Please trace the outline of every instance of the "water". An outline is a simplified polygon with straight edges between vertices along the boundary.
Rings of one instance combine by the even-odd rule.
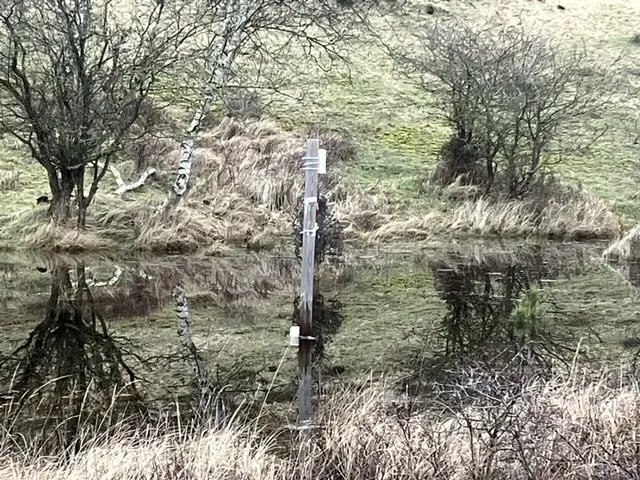
[[[194,409],[204,386],[197,381],[196,367],[206,370],[208,388],[216,393],[223,388],[230,403],[258,398],[289,405],[296,393],[296,352],[286,347],[301,273],[296,257],[242,252],[228,257],[87,257],[4,254],[0,257],[0,319],[4,331],[0,342],[0,404],[13,429],[35,435],[66,421],[69,439],[77,432],[79,418],[117,410],[118,417],[174,408],[177,402]],[[596,363],[634,356],[639,344],[637,288],[640,284],[640,270],[636,264],[609,265],[600,260],[602,245],[512,245],[462,244],[436,246],[425,251],[362,252],[342,262],[330,262],[321,267],[316,288],[323,298],[317,300],[314,318],[320,339],[316,352],[319,389],[354,381],[372,371],[385,373],[402,385],[425,385],[455,362],[510,361],[516,353],[544,370],[568,362],[578,349]],[[179,334],[172,291],[177,285],[185,290],[189,304],[189,335],[197,352]]]

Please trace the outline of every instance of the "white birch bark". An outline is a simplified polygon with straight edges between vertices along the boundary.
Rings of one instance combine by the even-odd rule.
[[[250,17],[249,6],[249,0],[229,0],[225,13],[225,19],[222,25],[220,33],[223,42],[217,53],[217,60],[205,85],[202,97],[189,126],[185,132],[180,147],[180,156],[177,176],[164,203],[159,207],[159,211],[163,213],[169,205],[177,204],[188,190],[196,144],[202,130],[202,126],[216,94],[228,81],[232,66],[245,38],[245,27]]]
[[[194,362],[194,369],[200,385],[201,391],[201,400],[206,396],[208,385],[208,377],[206,369],[202,363],[200,354],[191,336],[188,304],[186,294],[182,287],[176,286],[173,290],[172,294],[175,303],[176,315],[178,322],[178,334],[181,344],[190,354]]]
[[[97,288],[102,287],[112,287],[116,285],[121,279],[123,274],[123,269],[118,266],[115,266],[114,272],[108,280],[104,281],[96,281],[92,271],[88,268],[85,267],[85,283],[87,287],[93,287]],[[78,282],[75,280],[71,280],[72,287],[77,290],[78,286]],[[77,272],[72,268],[69,272],[71,277]]]
[[[156,173],[156,169],[152,167],[147,168],[140,176],[138,180],[129,184],[126,183],[118,169],[110,162],[108,169],[114,178],[117,186],[115,193],[120,196],[127,192],[137,189],[144,185],[148,178]],[[104,168],[104,164],[98,164],[98,168]]]

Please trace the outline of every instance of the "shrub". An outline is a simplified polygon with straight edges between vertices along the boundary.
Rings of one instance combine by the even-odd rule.
[[[238,91],[230,91],[225,94],[223,99],[225,112],[228,116],[239,119],[260,119],[264,113],[265,109],[264,101],[257,93],[247,90],[240,90]]]
[[[526,196],[551,168],[567,155],[583,151],[605,132],[585,127],[594,116],[605,110],[612,92],[606,81],[607,71],[597,69],[584,50],[569,47],[563,48],[520,25],[516,27],[491,23],[484,25],[468,24],[455,17],[449,21],[432,25],[417,34],[417,46],[412,44],[413,53],[394,53],[407,74],[418,77],[423,88],[433,92],[443,104],[446,122],[453,128],[453,138],[441,149],[440,164],[431,180],[438,185],[448,185],[464,174],[469,182],[483,186],[485,193],[503,193],[514,199]]]

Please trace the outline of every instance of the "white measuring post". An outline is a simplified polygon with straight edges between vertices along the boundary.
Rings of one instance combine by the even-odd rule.
[[[318,188],[318,172],[320,164],[319,139],[308,139],[306,154],[304,158],[303,167],[305,178],[304,213],[302,236],[302,269],[301,288],[299,308],[299,347],[298,352],[299,374],[298,399],[299,403],[299,428],[310,428],[312,424],[312,357],[315,339],[312,334],[313,297],[315,252],[317,200]]]

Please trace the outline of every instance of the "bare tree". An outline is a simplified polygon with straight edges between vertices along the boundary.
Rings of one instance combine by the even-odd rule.
[[[178,1],[167,4],[161,1],[143,0],[132,5],[105,0],[1,0],[0,5],[0,127],[3,132],[14,137],[27,147],[32,158],[46,169],[52,196],[50,213],[58,222],[77,215],[77,227],[85,227],[87,205],[91,203],[113,157],[135,139],[132,128],[139,116],[143,103],[150,95],[159,78],[175,64],[189,40],[197,34],[202,23],[194,21],[204,14],[196,2]],[[75,190],[78,210],[73,209],[72,196]],[[88,183],[88,193],[85,197],[85,187]]]
[[[177,176],[160,211],[165,211],[167,207],[176,205],[187,192],[191,173],[194,151],[206,117],[213,102],[221,98],[224,90],[232,80],[242,75],[237,60],[242,56],[250,55],[257,66],[258,75],[262,74],[264,65],[277,65],[285,69],[292,47],[300,48],[311,62],[322,53],[329,59],[329,65],[339,62],[348,62],[342,51],[344,41],[357,36],[359,31],[368,26],[367,19],[372,10],[385,11],[377,1],[363,1],[354,6],[349,2],[335,2],[328,0],[289,0],[285,2],[278,0],[223,0],[216,6],[217,30],[210,32],[210,38],[206,46],[206,55],[198,61],[200,70],[206,79],[203,83],[201,96],[189,126],[185,131],[181,145]],[[271,87],[277,90],[276,82],[270,82]]]
[[[416,76],[422,86],[431,92],[442,102],[446,120],[454,130],[453,138],[443,148],[441,161],[433,179],[440,184],[449,184],[461,175],[466,176],[468,182],[482,185],[487,193],[504,193],[511,197],[521,197],[531,191],[537,181],[543,180],[550,167],[563,160],[567,155],[582,152],[604,133],[602,126],[589,125],[609,104],[616,86],[607,81],[608,69],[600,69],[584,49],[553,42],[523,25],[513,26],[491,23],[478,25],[458,18],[429,26],[418,33],[411,51],[393,52],[407,74]]]

